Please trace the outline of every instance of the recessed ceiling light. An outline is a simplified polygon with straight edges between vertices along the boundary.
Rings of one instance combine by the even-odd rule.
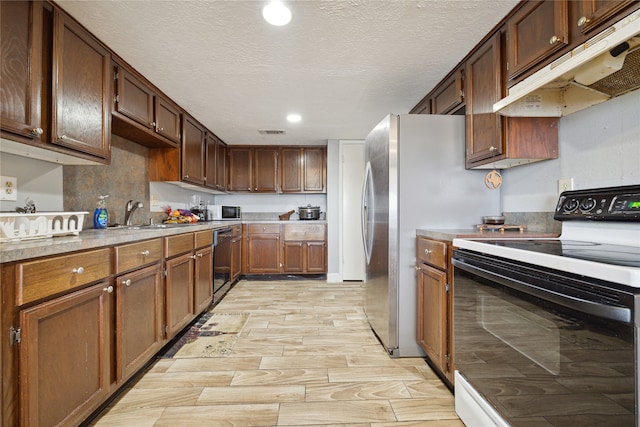
[[[298,114],[290,114],[287,116],[287,120],[293,123],[302,121],[301,120],[301,116]]]
[[[275,26],[283,26],[289,23],[292,17],[291,12],[282,2],[276,1],[272,1],[262,9],[263,18],[269,23]]]

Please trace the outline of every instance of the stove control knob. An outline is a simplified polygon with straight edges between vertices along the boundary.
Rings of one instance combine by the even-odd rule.
[[[580,205],[580,210],[583,212],[589,212],[593,210],[596,205],[596,201],[592,198],[588,198],[584,200],[583,200]]]
[[[578,208],[579,204],[579,202],[574,198],[570,198],[572,199],[567,199],[564,204],[563,209],[565,213],[569,213],[574,211]]]

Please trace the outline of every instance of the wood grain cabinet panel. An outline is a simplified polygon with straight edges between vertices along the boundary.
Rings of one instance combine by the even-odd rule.
[[[2,46],[1,53],[1,63],[5,65],[0,68],[0,125],[3,131],[32,140],[38,140],[44,131],[41,112],[42,68],[41,60],[42,52],[42,26],[38,23],[42,21],[42,9],[35,2],[17,1],[1,1],[0,6],[0,26]]]
[[[583,34],[591,36],[595,34],[589,34],[631,6],[638,1],[626,0],[578,0],[579,12],[573,24],[577,26]]]
[[[452,387],[454,381],[453,350],[453,293],[454,289],[453,278],[453,272],[450,266],[451,250],[451,242],[430,239],[423,237],[418,237],[416,241],[416,256],[417,316],[416,321],[417,341],[426,354],[430,364],[444,381]]]
[[[159,351],[164,343],[162,327],[163,323],[163,313],[162,272],[161,265],[159,262],[154,265],[117,277],[115,282],[116,294],[116,361],[118,383],[122,383],[143,367],[145,363]]]
[[[193,284],[194,260],[193,256],[190,252],[183,255],[170,259],[165,262],[166,275],[165,282],[165,306],[166,338],[168,341],[172,338],[190,322],[195,317],[194,304],[194,288]]]
[[[195,241],[194,276],[194,305],[196,314],[202,311],[208,307],[212,300],[213,294],[213,250],[212,246],[213,240],[213,232],[209,230],[194,233]]]
[[[245,225],[245,232],[246,244],[244,254],[246,261],[244,271],[250,274],[279,274],[282,270],[282,251],[280,235],[280,224],[255,223]]]
[[[229,161],[229,169],[228,190],[234,192],[251,192],[253,183],[253,152],[251,148],[245,147],[228,147],[227,153]]]
[[[53,104],[52,109],[52,143],[67,148],[91,155],[106,160],[110,159],[111,115],[111,56],[109,51],[72,19],[54,8],[53,58],[52,69],[53,80],[52,91]]]
[[[326,147],[280,147],[280,191],[283,193],[322,193],[326,192]]]
[[[529,1],[515,14],[507,21],[507,47],[508,55],[507,79],[511,80],[538,64],[555,52],[563,48],[569,44],[568,15],[568,4],[566,0],[544,0],[542,1]]]
[[[436,88],[431,99],[431,114],[449,114],[462,107],[464,102],[463,69],[457,70],[448,78]]]
[[[121,245],[114,248],[116,271],[116,275],[130,270],[161,261],[162,257],[162,239],[154,239],[125,245]]]
[[[326,224],[301,222],[299,223],[288,223],[283,225],[283,272],[288,273],[311,274],[321,274],[327,272],[326,259]]]
[[[111,258],[109,249],[101,249],[70,255],[26,262],[18,264],[18,289],[17,302],[19,306],[42,299],[103,279],[111,274]]]
[[[205,185],[205,129],[196,121],[185,114],[183,117],[182,132],[183,130],[182,140],[181,163],[182,181],[189,182],[194,184]]]
[[[107,398],[110,392],[110,373],[111,359],[110,336],[112,331],[109,317],[113,289],[107,281],[21,311],[20,316],[22,339],[20,346],[20,398],[21,426],[68,425],[78,425]]]

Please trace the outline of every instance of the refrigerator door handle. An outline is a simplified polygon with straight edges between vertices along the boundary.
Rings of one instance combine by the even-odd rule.
[[[361,211],[362,219],[361,223],[362,225],[362,229],[363,243],[367,262],[367,266],[370,262],[373,239],[373,233],[372,222],[370,216],[374,211],[373,188],[372,189],[373,184],[371,166],[370,162],[367,162],[365,170],[365,175],[363,183],[362,198],[362,207]]]

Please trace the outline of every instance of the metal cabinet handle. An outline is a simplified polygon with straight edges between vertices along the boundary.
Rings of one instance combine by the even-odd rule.
[[[164,130],[165,129],[161,127],[157,129],[159,133],[160,132],[163,132]]]
[[[415,268],[416,271],[420,271],[421,269],[421,267],[416,265]]]
[[[31,134],[35,136],[41,136],[43,133],[43,129],[38,127],[31,130]]]
[[[187,174],[188,175],[184,175],[184,179],[189,179],[189,175]]]
[[[150,255],[150,251],[149,250],[145,250],[141,252],[141,254],[144,258],[145,257]]]
[[[551,37],[549,41],[549,44],[553,45],[554,44],[561,42],[561,38],[555,35]]]
[[[128,280],[123,280],[122,283],[123,285],[127,286],[127,287],[131,285],[131,279],[126,279]]]
[[[103,292],[104,291],[108,293],[112,293],[113,291],[113,286],[109,286],[105,288],[103,288]]]
[[[191,256],[190,257],[190,258],[195,260],[197,258],[195,257],[197,256],[193,255]]]
[[[426,255],[431,255],[432,253],[432,251],[428,249],[425,249],[424,252]]]
[[[497,147],[491,146],[489,149],[490,152],[493,152],[498,150]]]
[[[583,17],[580,17],[577,23],[578,27],[582,27],[591,22],[586,16],[581,16]]]
[[[77,267],[79,268],[75,268],[71,271],[74,273],[79,274],[83,274],[84,272],[84,268],[82,267]]]
[[[156,122],[152,122],[151,121],[150,126],[155,127],[156,127]]]
[[[65,135],[61,135],[56,139],[63,141],[68,139],[69,138]]]
[[[202,253],[198,253],[197,256],[198,258],[202,258],[204,255]]]

